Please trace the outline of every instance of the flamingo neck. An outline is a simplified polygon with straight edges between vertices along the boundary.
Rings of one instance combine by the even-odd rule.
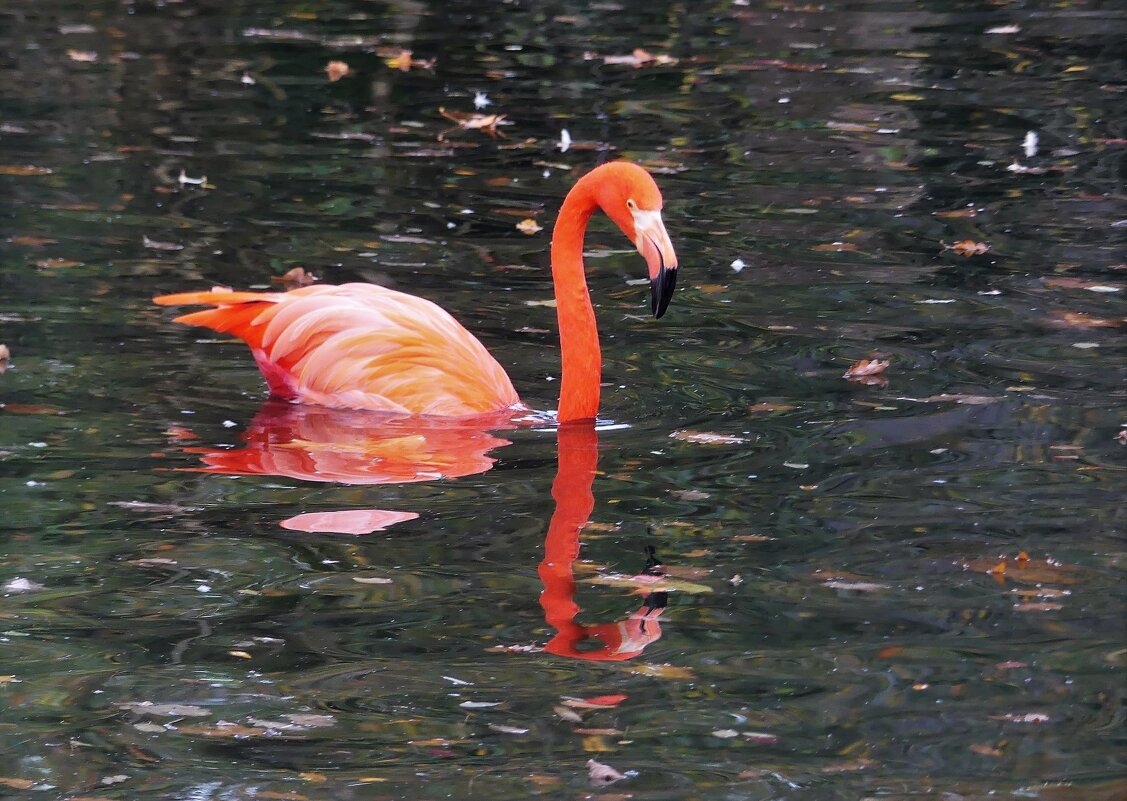
[[[562,204],[553,233],[551,249],[552,271],[560,336],[562,367],[558,421],[563,422],[595,418],[599,405],[601,373],[601,351],[595,317],[585,277],[583,258],[583,241],[588,221],[598,205],[586,181],[581,180],[570,191]]]

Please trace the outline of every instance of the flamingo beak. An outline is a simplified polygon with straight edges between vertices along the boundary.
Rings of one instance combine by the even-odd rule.
[[[660,211],[638,209],[633,211],[636,247],[647,263],[649,272],[651,291],[651,306],[654,317],[659,318],[664,315],[675,290],[678,266],[677,257],[661,217]]]

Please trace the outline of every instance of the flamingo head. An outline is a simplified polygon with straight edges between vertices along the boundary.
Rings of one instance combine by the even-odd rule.
[[[640,166],[627,162],[613,162],[595,170],[590,174],[604,173],[606,179],[599,182],[597,193],[599,205],[635,245],[648,266],[651,289],[652,312],[656,318],[663,317],[675,290],[678,266],[677,257],[664,225],[661,214],[663,203],[661,193],[651,175]]]

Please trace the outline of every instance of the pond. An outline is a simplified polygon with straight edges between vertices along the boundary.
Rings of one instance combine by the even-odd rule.
[[[756,2],[440,2],[137,0],[92,3],[10,0],[0,12],[0,433],[0,791],[15,799],[601,799],[1118,798],[1124,797],[1124,467],[1127,427],[1124,13],[1118,3]],[[494,354],[533,413],[469,425],[269,401],[251,353],[228,335],[176,324],[154,295],[221,286],[279,292],[302,279],[370,282],[414,293],[447,308]],[[660,186],[681,276],[667,314],[653,320],[643,259],[605,218],[596,217],[586,241],[586,269],[604,346],[599,422],[556,426],[560,365],[548,250],[556,210],[580,174],[623,157],[647,167]]]

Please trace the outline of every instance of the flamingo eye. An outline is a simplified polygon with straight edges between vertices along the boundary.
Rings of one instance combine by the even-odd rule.
[[[638,206],[636,202],[631,198],[626,200],[626,205],[632,212],[637,210]]]

